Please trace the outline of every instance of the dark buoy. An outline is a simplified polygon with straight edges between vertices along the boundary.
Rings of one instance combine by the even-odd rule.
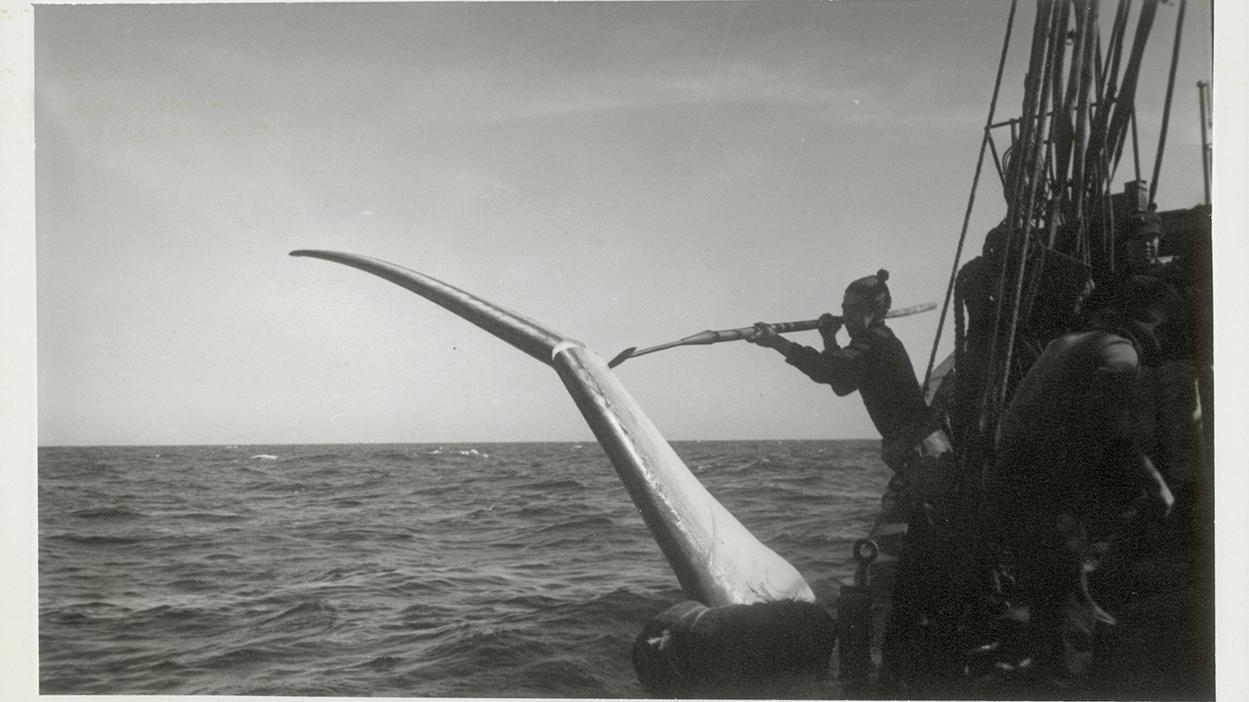
[[[709,608],[697,602],[685,601],[668,608],[648,623],[635,641],[632,660],[639,681],[653,697],[768,697],[768,683],[783,679],[788,683],[814,683],[825,675],[837,637],[833,617],[819,604],[797,601],[780,601]]]

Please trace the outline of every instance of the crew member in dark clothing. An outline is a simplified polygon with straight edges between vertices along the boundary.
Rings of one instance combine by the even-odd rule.
[[[994,328],[994,319],[997,303],[996,288],[1009,232],[1006,223],[1001,222],[986,234],[981,255],[965,263],[957,274],[955,285],[955,325],[956,331],[954,400],[951,415],[951,422],[956,444],[962,448],[968,445],[971,437],[981,430],[977,422],[980,396],[983,389]]]
[[[1106,279],[1100,281],[1084,307],[1085,316],[1084,324],[1088,324],[1092,314],[1115,304],[1115,300],[1122,297],[1121,291],[1133,276],[1149,276],[1175,286],[1165,273],[1168,267],[1159,263],[1157,257],[1161,233],[1161,218],[1153,211],[1137,211],[1130,215],[1117,242],[1118,256]]]
[[[1184,313],[1180,296],[1165,283],[1143,276],[1133,276],[1117,289],[1113,308],[1099,312],[1086,330],[1065,335],[1051,343],[1020,384],[1001,424],[997,465],[986,483],[983,532],[994,546],[1001,583],[1013,583],[1011,619],[1022,623],[1022,652],[1043,675],[1056,682],[1066,682],[1090,670],[1095,622],[1114,622],[1090,597],[1087,580],[1137,511],[1156,503],[1158,513],[1169,510],[1175,498],[1150,457],[1155,441],[1147,415],[1154,411],[1142,384],[1144,369],[1163,361],[1168,336],[1182,325]]]
[[[930,420],[930,413],[906,349],[886,324],[884,318],[891,305],[891,296],[887,286],[888,272],[881,269],[877,274],[854,281],[846,289],[840,318],[827,313],[821,316],[819,329],[824,342],[824,351],[795,343],[777,334],[765,323],[757,324],[758,333],[749,342],[775,349],[784,355],[787,362],[800,370],[817,383],[828,384],[839,397],[859,391],[870,418],[882,437],[882,457],[895,473],[904,474],[913,448],[937,428]],[[850,335],[849,343],[842,348],[836,337],[843,323]]]
[[[953,482],[950,444],[939,421],[928,408],[907,351],[883,320],[891,305],[887,270],[876,274],[853,281],[845,290],[841,319],[829,314],[821,315],[819,330],[825,343],[823,352],[787,340],[763,322],[756,325],[758,332],[750,342],[777,350],[793,365],[817,383],[828,384],[839,397],[858,391],[873,422],[882,437],[882,459],[895,472],[882,503],[882,515],[873,534],[882,552],[898,555],[893,602],[884,650],[886,668],[900,679],[918,680],[934,674],[944,658],[930,649],[943,645],[924,624],[941,618],[939,609],[950,604],[951,559],[939,555],[948,551],[949,497]],[[842,347],[836,337],[843,323],[851,339]]]
[[[1122,244],[1127,271],[1133,275],[1147,275],[1158,277],[1158,255],[1161,233],[1161,218],[1155,211],[1135,212],[1129,220],[1128,233]]]

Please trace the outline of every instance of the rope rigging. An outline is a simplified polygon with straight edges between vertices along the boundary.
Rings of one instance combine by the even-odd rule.
[[[971,426],[960,433],[965,469],[981,474],[991,462],[997,425],[1017,381],[1046,343],[1072,321],[1081,276],[1101,285],[1116,273],[1115,236],[1118,221],[1128,214],[1117,201],[1113,183],[1130,132],[1133,141],[1132,156],[1139,182],[1140,163],[1134,105],[1149,34],[1154,26],[1160,0],[1145,0],[1137,7],[1135,28],[1129,32],[1133,0],[1119,0],[1103,43],[1100,0],[1037,0],[1019,118],[994,122],[1018,3],[1012,2],[989,110],[945,297],[922,386],[927,394],[931,382],[937,350],[951,302],[955,304],[955,375],[959,384],[974,386],[978,397],[961,399],[976,406],[959,410]],[[979,325],[963,314],[964,305],[972,315],[971,292],[957,289],[967,232],[987,152],[998,170],[1006,200],[1004,240],[979,272],[991,277],[992,284],[978,288],[988,298],[991,321]],[[1180,0],[1163,121],[1148,198],[1138,199],[1129,209],[1153,204],[1162,160],[1186,0]],[[1055,291],[1055,278],[1070,277],[1070,290]],[[966,337],[977,331],[985,337],[974,341]],[[998,138],[1009,139],[1005,149],[999,148]],[[968,351],[975,343],[981,346],[977,355]]]

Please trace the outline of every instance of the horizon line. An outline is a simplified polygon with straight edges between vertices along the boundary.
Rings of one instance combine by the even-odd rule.
[[[505,440],[454,440],[432,441],[367,441],[299,442],[189,443],[160,444],[134,443],[103,444],[92,443],[37,444],[36,449],[81,448],[172,448],[205,447],[236,448],[274,446],[370,446],[471,444],[478,445],[529,444],[593,444],[597,446],[598,442],[592,438],[584,440],[569,439]],[[789,437],[785,438],[722,439],[670,439],[668,443],[700,443],[709,442],[732,443],[792,442],[801,441],[879,441],[879,437],[837,438],[822,437],[818,438]]]

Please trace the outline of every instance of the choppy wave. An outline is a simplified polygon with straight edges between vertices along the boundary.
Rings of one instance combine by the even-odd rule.
[[[136,510],[124,507],[109,507],[107,508],[92,508],[75,510],[70,513],[72,516],[84,519],[134,519],[147,517],[147,515]]]
[[[150,694],[531,697],[640,697],[644,694],[634,677],[628,651],[645,621],[683,596],[604,454],[593,444],[448,444],[444,445],[40,448],[39,479],[40,690],[46,694]],[[674,445],[707,486],[741,521],[801,569],[819,593],[832,592],[854,573],[849,544],[865,533],[888,471],[874,460],[876,442],[699,442]]]

